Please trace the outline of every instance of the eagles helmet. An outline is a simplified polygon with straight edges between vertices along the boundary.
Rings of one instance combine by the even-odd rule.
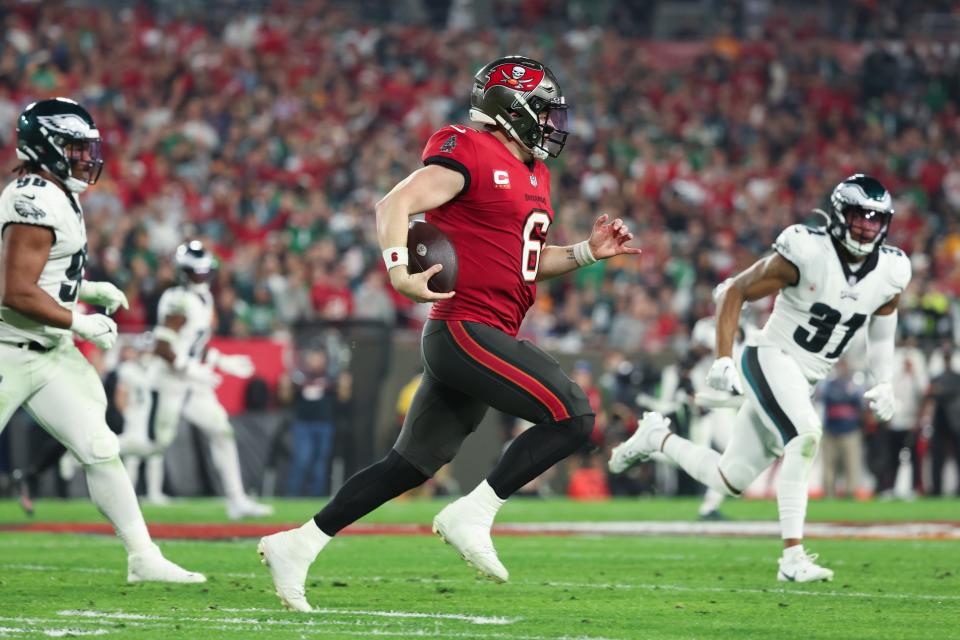
[[[872,177],[862,174],[856,174],[849,177],[835,187],[831,196],[828,230],[835,239],[854,256],[861,257],[868,255],[882,245],[889,229],[889,225],[894,212],[891,195],[879,181]]]
[[[469,114],[471,121],[501,128],[536,158],[542,160],[548,157],[557,157],[562,150],[567,138],[567,107],[563,93],[556,78],[550,70],[540,62],[521,56],[507,56],[495,60],[484,66],[475,75]]]
[[[71,192],[80,193],[97,181],[102,170],[101,137],[91,116],[82,106],[70,99],[58,97],[31,103],[20,115],[17,126],[17,157],[21,160],[35,164],[58,179]]]
[[[212,253],[206,249],[201,241],[193,240],[182,244],[177,248],[174,259],[177,270],[181,277],[188,284],[199,284],[207,281],[216,265],[216,261]]]

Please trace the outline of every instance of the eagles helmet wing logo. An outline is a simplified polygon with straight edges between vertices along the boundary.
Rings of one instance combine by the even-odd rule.
[[[38,116],[37,119],[41,126],[51,131],[55,132],[83,138],[99,138],[99,132],[95,129],[91,129],[87,123],[78,115],[71,113]]]
[[[521,65],[509,63],[500,65],[492,70],[484,87],[484,92],[495,86],[504,86],[513,90],[527,92],[535,89],[543,79],[544,75],[543,70],[537,70]]]

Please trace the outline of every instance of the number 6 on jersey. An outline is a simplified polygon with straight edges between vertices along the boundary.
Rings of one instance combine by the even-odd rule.
[[[546,240],[547,231],[551,223],[550,218],[546,211],[539,209],[533,209],[526,219],[523,231],[523,243],[521,259],[521,270],[525,281],[534,282],[537,277],[541,252]]]

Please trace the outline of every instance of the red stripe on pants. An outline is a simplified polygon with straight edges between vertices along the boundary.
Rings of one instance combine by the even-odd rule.
[[[540,382],[520,369],[487,350],[470,336],[460,321],[448,321],[448,326],[455,340],[462,350],[472,357],[477,362],[518,386],[531,395],[547,408],[555,422],[569,418],[568,412],[561,400]]]

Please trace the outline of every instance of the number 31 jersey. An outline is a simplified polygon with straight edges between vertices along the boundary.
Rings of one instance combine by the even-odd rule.
[[[796,360],[810,382],[823,380],[846,349],[854,335],[866,325],[874,312],[903,291],[911,279],[911,264],[906,254],[896,247],[884,245],[867,257],[854,272],[841,258],[830,236],[825,229],[794,225],[781,232],[773,246],[774,250],[798,268],[799,282],[782,290],[776,298],[773,312],[758,338],[758,343],[777,346]]]
[[[21,224],[50,228],[54,236],[49,255],[38,280],[38,286],[62,306],[72,310],[75,306],[86,260],[86,233],[81,207],[75,195],[69,195],[57,185],[37,175],[26,174],[8,184],[0,195],[0,225],[5,234],[10,225]],[[18,343],[33,341],[48,347],[71,335],[69,330],[47,326],[28,318],[5,306],[0,306],[0,341]]]
[[[426,213],[426,219],[440,228],[449,237],[457,252],[459,273],[453,298],[434,303],[429,316],[434,319],[473,321],[493,327],[515,336],[527,311],[534,301],[540,256],[553,216],[550,200],[550,177],[548,167],[538,159],[526,164],[517,159],[491,132],[451,125],[438,130],[429,140],[421,156],[425,165],[439,165],[461,173],[465,184],[459,195],[443,205]]]

